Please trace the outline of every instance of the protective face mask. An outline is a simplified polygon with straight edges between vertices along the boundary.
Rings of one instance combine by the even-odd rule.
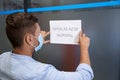
[[[35,50],[36,52],[42,48],[43,44],[43,38],[41,34],[40,34],[38,38],[38,43],[39,41],[38,46],[35,47]],[[34,47],[34,46],[33,45],[33,47]]]

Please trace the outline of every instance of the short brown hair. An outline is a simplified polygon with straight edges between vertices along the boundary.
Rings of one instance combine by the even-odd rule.
[[[8,15],[6,21],[6,32],[7,36],[11,43],[13,47],[13,48],[18,47],[20,47],[23,43],[23,39],[25,34],[28,33],[34,34],[36,29],[36,27],[34,27],[35,23],[39,22],[38,21],[38,19],[34,16],[29,13],[15,13]]]

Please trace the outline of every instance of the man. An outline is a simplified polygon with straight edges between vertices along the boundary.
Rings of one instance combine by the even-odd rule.
[[[33,53],[41,49],[42,45],[48,43],[49,41],[50,40],[45,40],[45,37],[49,35],[51,33],[49,32],[41,31],[40,27],[38,24],[38,19],[34,16],[28,13],[16,13],[8,15],[8,16],[6,20],[6,32],[7,36],[13,47],[13,50],[9,52],[6,52],[0,55],[0,80],[92,80],[93,78],[93,72],[90,66],[89,52],[88,51],[90,40],[85,34],[81,32],[79,40],[81,54],[80,52],[80,63],[77,68],[75,72],[66,72],[57,70],[56,68],[49,64],[45,64],[37,61],[32,58]]]

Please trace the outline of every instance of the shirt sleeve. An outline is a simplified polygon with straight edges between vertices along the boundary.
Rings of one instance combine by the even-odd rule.
[[[46,75],[44,75],[44,79],[41,80],[92,80],[94,76],[92,68],[91,69],[90,65],[83,63],[81,64],[79,64],[75,72],[70,72],[60,71],[55,68],[56,67],[51,66],[47,69],[46,70],[44,73],[46,73]]]

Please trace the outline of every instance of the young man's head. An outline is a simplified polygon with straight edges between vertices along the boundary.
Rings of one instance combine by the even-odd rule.
[[[14,48],[19,48],[25,45],[26,47],[30,46],[31,47],[32,45],[36,46],[38,45],[38,41],[37,37],[38,37],[40,32],[40,28],[38,24],[38,19],[34,16],[29,13],[13,13],[15,14],[11,14],[7,16],[6,23],[6,32],[7,36],[13,47]]]

